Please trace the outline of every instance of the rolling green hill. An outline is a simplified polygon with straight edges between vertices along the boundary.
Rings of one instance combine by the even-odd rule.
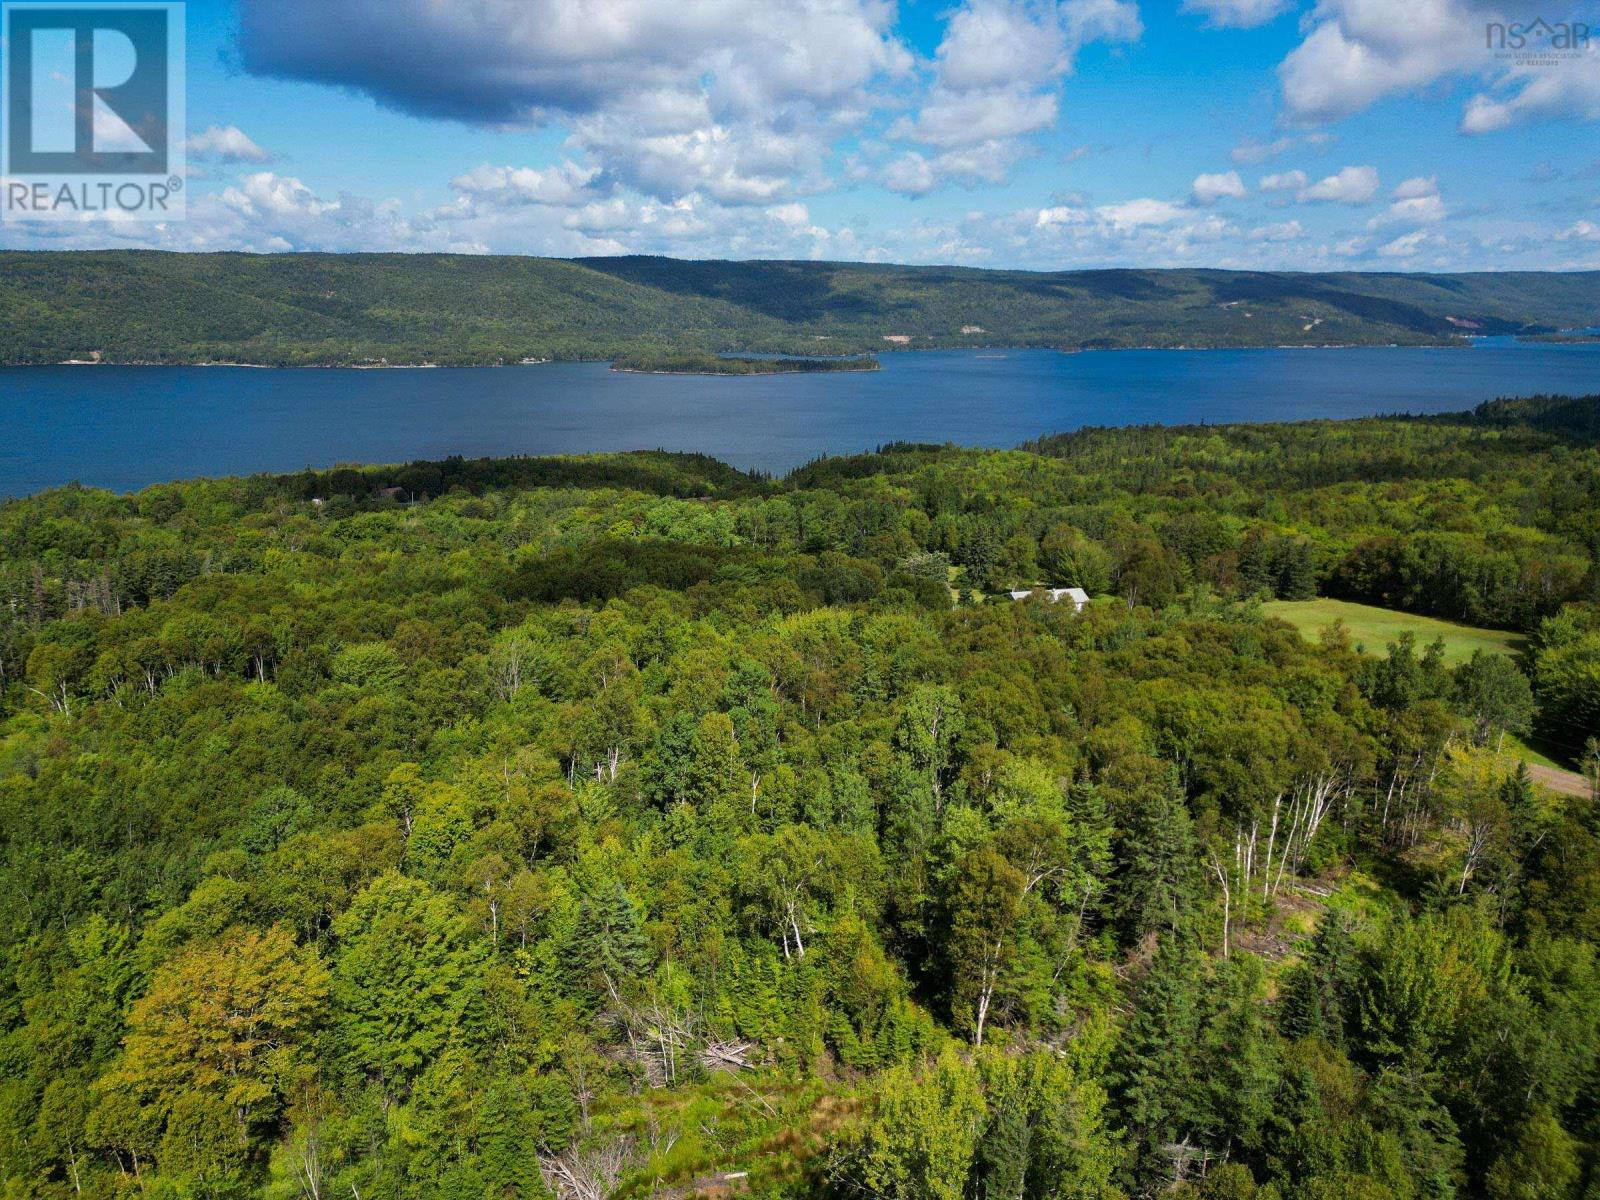
[[[639,257],[569,260],[437,255],[246,255],[124,252],[0,252],[0,363],[19,364],[97,358],[111,362],[241,361],[291,365],[373,362],[499,363],[531,358],[605,357],[662,349],[835,353],[880,349],[1004,344],[1063,348],[1445,343],[1465,333],[1545,331],[1600,323],[1600,272],[1439,275],[1266,273],[1204,270],[1105,270],[1050,273],[810,262],[706,262]]]

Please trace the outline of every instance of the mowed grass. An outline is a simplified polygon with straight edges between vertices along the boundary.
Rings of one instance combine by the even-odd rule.
[[[1341,600],[1320,598],[1306,601],[1271,601],[1262,606],[1266,614],[1287,621],[1309,640],[1315,641],[1323,630],[1342,620],[1355,644],[1366,653],[1380,654],[1405,631],[1414,633],[1419,652],[1439,636],[1444,640],[1444,662],[1452,667],[1469,659],[1476,650],[1514,655],[1524,643],[1522,634],[1487,629]]]

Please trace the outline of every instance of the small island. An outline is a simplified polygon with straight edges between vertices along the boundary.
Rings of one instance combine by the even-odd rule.
[[[880,369],[880,362],[870,355],[838,358],[802,357],[726,357],[699,351],[672,350],[638,352],[617,357],[612,364],[612,370],[637,373],[720,375],[751,375],[848,371],[867,371]]]

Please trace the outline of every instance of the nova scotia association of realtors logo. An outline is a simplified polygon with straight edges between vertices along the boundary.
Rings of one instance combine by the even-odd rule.
[[[1575,20],[1551,21],[1539,15],[1530,20],[1519,22],[1492,21],[1485,25],[1486,48],[1499,58],[1512,60],[1521,66],[1544,65],[1581,57],[1594,51],[1593,30],[1587,22]]]
[[[183,3],[74,4],[16,1],[3,3],[4,81],[0,89],[0,217],[9,220],[174,220],[184,215],[184,7]]]

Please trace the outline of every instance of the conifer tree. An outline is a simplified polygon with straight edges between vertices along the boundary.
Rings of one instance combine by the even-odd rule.
[[[1123,942],[1130,945],[1153,931],[1176,931],[1194,901],[1198,883],[1198,853],[1191,820],[1174,778],[1165,785],[1151,789],[1141,803],[1134,805],[1116,846],[1115,901]]]
[[[1335,1046],[1344,1046],[1347,1016],[1355,979],[1354,947],[1346,920],[1339,912],[1329,912],[1320,921],[1303,960],[1290,974],[1285,986],[1278,1017],[1280,1030],[1289,1038],[1318,1037]]]
[[[1144,1194],[1176,1176],[1173,1147],[1184,1144],[1193,1130],[1194,1053],[1200,1025],[1198,963],[1188,939],[1177,931],[1161,934],[1155,956],[1138,988],[1134,1009],[1120,1035],[1111,1068],[1112,1092],[1120,1122],[1130,1135],[1125,1173],[1136,1190]]]

